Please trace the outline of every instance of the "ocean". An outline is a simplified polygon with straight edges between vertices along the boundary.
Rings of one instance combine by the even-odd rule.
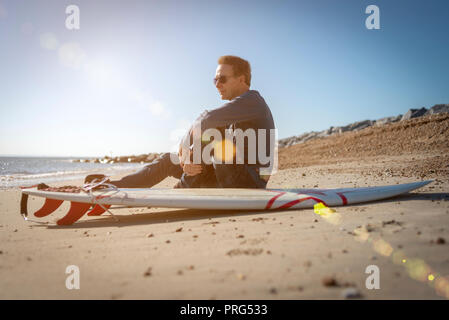
[[[87,175],[93,173],[98,173],[108,175],[112,175],[121,173],[125,171],[140,169],[144,165],[137,163],[120,163],[108,164],[84,162],[72,162],[76,158],[60,157],[0,157],[0,188],[4,188],[26,186],[30,186],[39,183],[50,183],[60,181],[76,179],[82,179]]]

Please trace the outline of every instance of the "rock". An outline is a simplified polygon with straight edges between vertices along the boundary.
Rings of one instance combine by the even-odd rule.
[[[378,126],[386,125],[387,124],[396,122],[401,120],[402,116],[403,115],[399,115],[397,116],[387,117],[379,119],[375,121],[375,125]]]
[[[360,227],[360,231],[363,232],[372,232],[376,230],[376,228],[372,225],[368,223],[369,224],[366,224]]]
[[[387,117],[376,120],[367,120],[355,122],[344,126],[336,127],[332,126],[326,130],[318,132],[313,131],[290,137],[278,140],[278,147],[281,148],[286,147],[316,139],[351,131],[358,131],[373,126],[382,126],[387,124],[419,117],[426,115],[436,114],[438,113],[449,112],[449,104],[438,104],[427,110],[424,106],[420,109],[411,109],[403,115],[402,114],[395,116]]]
[[[385,227],[387,225],[391,225],[391,224],[393,225],[402,226],[402,222],[397,221],[393,219],[394,220],[382,221],[382,227]]]
[[[148,154],[142,154],[137,156],[133,155],[129,156],[123,156],[112,158],[108,156],[103,157],[105,158],[96,159],[92,160],[93,162],[98,163],[108,163],[112,164],[115,163],[147,163],[151,162],[159,157],[159,153],[150,153]]]
[[[144,162],[147,158],[148,156],[146,154],[142,154],[137,156],[132,156],[128,157],[128,162],[131,163],[139,163]]]
[[[329,276],[322,278],[322,284],[327,287],[335,287],[339,286],[338,282],[337,281],[334,277]]]
[[[301,141],[301,142],[305,142],[314,138],[317,137],[318,133],[319,132],[313,132],[315,131],[308,133]]]
[[[369,120],[366,120],[357,122],[354,123],[349,125],[348,127],[348,131],[358,131],[368,127],[372,125],[373,125],[373,121]]]
[[[147,277],[152,275],[152,267],[150,267],[145,271],[144,276],[145,277]]]
[[[318,134],[316,136],[317,138],[326,137],[330,135],[329,128],[328,130],[324,130],[320,132],[318,132]]]
[[[150,163],[151,162],[158,158],[160,156],[156,153],[149,153],[146,158],[145,161],[146,162]]]
[[[436,104],[428,110],[425,114],[425,115],[429,115],[441,113],[449,113],[449,104]]]
[[[424,115],[427,111],[428,110],[424,107],[420,108],[422,109],[409,109],[409,111],[402,116],[401,121],[408,120],[414,118],[420,117]]]
[[[128,157],[116,157],[112,160],[115,162],[121,163],[125,162],[129,162],[127,161],[128,159]]]
[[[334,128],[337,130],[337,133],[341,133],[349,131],[358,131],[373,125],[374,122],[370,120],[366,120],[357,122],[341,127]]]
[[[360,292],[355,288],[346,288],[341,292],[341,296],[346,299],[348,299],[361,298],[362,296]]]

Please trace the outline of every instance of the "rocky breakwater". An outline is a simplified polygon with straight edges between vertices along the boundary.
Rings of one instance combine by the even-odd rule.
[[[400,121],[410,120],[409,119],[441,113],[449,113],[449,104],[438,104],[428,109],[424,107],[417,109],[411,109],[403,115],[401,114],[397,116],[387,117],[376,120],[366,120],[353,123],[345,126],[337,127],[330,127],[329,129],[317,132],[315,131],[304,133],[300,135],[286,138],[278,140],[278,144],[279,148],[286,147],[319,138],[325,137],[350,131],[359,131],[372,126],[382,126]]]
[[[136,155],[124,156],[112,157],[106,156],[102,158],[84,159],[77,159],[71,161],[73,162],[79,162],[102,163],[108,164],[121,163],[149,163],[153,161],[159,157],[161,155],[158,153],[149,153],[147,154]]]

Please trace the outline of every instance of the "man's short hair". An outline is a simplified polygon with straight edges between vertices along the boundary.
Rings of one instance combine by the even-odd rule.
[[[230,55],[224,55],[226,56],[221,56],[218,60],[218,64],[227,64],[233,66],[234,76],[239,76],[244,75],[245,77],[245,82],[249,87],[251,83],[251,68],[249,62],[239,57]]]

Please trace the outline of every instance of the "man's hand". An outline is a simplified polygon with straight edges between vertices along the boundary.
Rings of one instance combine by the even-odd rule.
[[[183,166],[183,170],[186,175],[190,176],[194,176],[201,173],[202,171],[202,165],[200,164],[184,164]]]
[[[191,148],[188,148],[187,145],[188,142],[193,133],[193,125],[188,131],[188,132],[184,137],[180,144],[179,148],[178,155],[180,161],[180,165],[186,175],[190,176],[194,176],[201,173],[202,171],[202,165],[200,164],[193,164],[192,161],[193,161],[192,156],[192,152]],[[187,154],[183,154],[183,150],[188,153]]]
[[[180,165],[185,173],[189,176],[194,176],[202,172],[202,166],[201,164],[185,163],[181,160],[183,159],[182,154],[182,146],[180,146],[178,153],[178,154],[180,161]],[[191,154],[190,155],[191,151],[190,148],[188,151],[189,153],[187,158],[190,158]]]

